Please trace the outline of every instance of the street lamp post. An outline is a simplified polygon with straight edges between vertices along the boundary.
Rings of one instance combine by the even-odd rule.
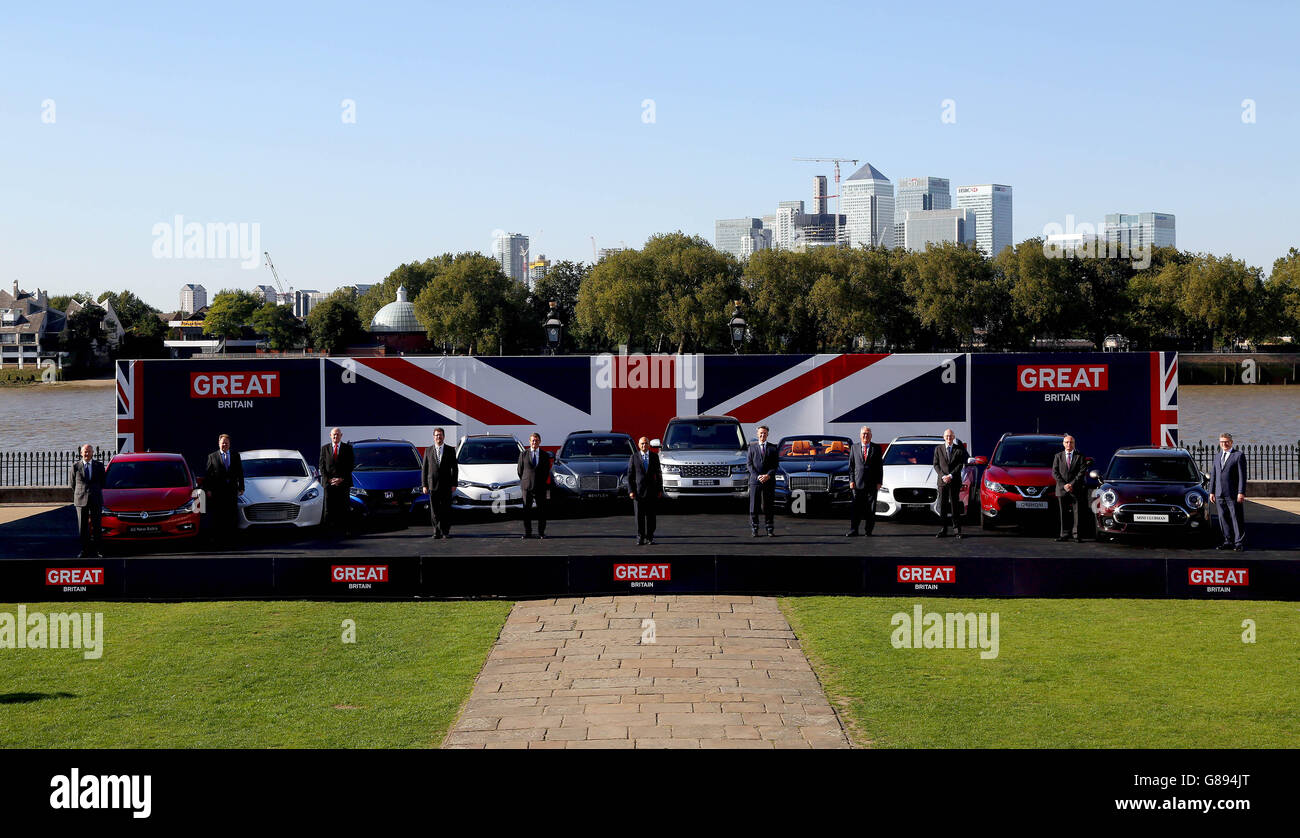
[[[556,302],[550,301],[548,317],[543,323],[547,346],[547,354],[556,355],[560,345],[563,323],[558,319]]]
[[[746,322],[741,313],[741,301],[737,300],[733,302],[734,309],[729,324],[734,353],[739,354],[745,341],[748,327]]]

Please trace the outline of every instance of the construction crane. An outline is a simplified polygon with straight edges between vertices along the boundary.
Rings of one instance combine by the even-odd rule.
[[[292,288],[286,289],[279,277],[268,250],[264,251],[265,263],[272,273],[276,285],[279,298],[288,304],[292,304],[292,298],[291,296]]]
[[[833,162],[834,168],[835,194],[826,196],[828,198],[836,198],[836,211],[834,215],[835,225],[835,243],[838,247],[840,243],[839,221],[840,197],[840,163],[847,162],[857,165],[859,161],[855,159],[843,158],[825,158],[795,157],[794,161],[805,162]]]

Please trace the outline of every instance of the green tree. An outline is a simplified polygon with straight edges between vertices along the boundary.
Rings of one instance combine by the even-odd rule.
[[[1188,266],[1180,306],[1182,313],[1203,327],[1203,333],[1207,341],[1233,346],[1237,340],[1258,337],[1260,333],[1260,319],[1266,319],[1264,304],[1266,300],[1261,271],[1227,255],[1220,257],[1199,253]]]
[[[741,267],[732,255],[717,250],[706,240],[698,236],[687,236],[679,231],[650,237],[641,252],[652,264],[661,318],[662,336],[670,345],[664,348],[678,352],[719,350],[729,345],[727,321],[730,315],[729,302],[739,297]]]
[[[414,300],[416,316],[426,327],[429,339],[454,351],[464,350],[468,354],[485,354],[513,352],[520,348],[536,349],[541,339],[541,322],[528,324],[527,291],[525,287],[505,276],[495,260],[477,253],[463,253],[455,256],[449,264],[439,271]]]
[[[250,324],[253,313],[263,304],[263,299],[258,295],[239,289],[225,289],[216,294],[209,306],[204,321],[203,334],[230,339],[239,338],[243,326]]]
[[[931,244],[926,251],[915,254],[914,270],[905,279],[905,289],[912,299],[915,313],[921,324],[949,334],[954,343],[973,347],[977,330],[984,329],[988,318],[988,303],[992,273],[990,263],[976,249],[953,243]]]
[[[747,304],[745,314],[752,336],[751,351],[815,353],[819,347],[823,310],[814,299],[813,290],[820,273],[843,274],[844,264],[818,258],[814,252],[796,252],[784,250],[764,250],[754,254],[746,264],[743,278],[741,282]],[[856,307],[852,298],[842,297],[837,301]]]
[[[1300,341],[1300,251],[1292,246],[1286,256],[1279,258],[1274,262],[1268,285],[1270,293],[1269,305],[1276,314],[1273,325],[1274,336],[1287,335],[1292,337],[1293,342]]]
[[[549,303],[553,301],[557,304],[558,317],[565,323],[565,345],[575,349],[591,349],[591,338],[576,321],[576,311],[579,292],[591,269],[588,265],[581,262],[559,261],[550,265],[545,276],[538,279],[529,295],[530,318],[533,322],[540,323],[549,317]]]
[[[625,250],[610,255],[593,267],[581,285],[575,310],[577,325],[598,344],[603,341],[610,350],[623,344],[634,350],[656,348],[656,342],[663,333],[664,327],[658,306],[659,294],[652,260],[639,250]]]
[[[373,286],[357,298],[357,313],[362,323],[367,326],[372,322],[375,315],[383,306],[395,301],[398,287],[405,287],[408,300],[414,301],[434,277],[452,263],[455,257],[449,253],[445,253],[440,256],[419,262],[411,262],[400,265],[381,281]]]
[[[1167,252],[1157,251],[1151,265],[1135,274],[1129,283],[1127,294],[1130,315],[1127,330],[1123,333],[1134,341],[1133,348],[1156,349],[1182,348],[1191,337],[1191,325],[1182,312],[1180,302],[1188,271],[1188,258],[1173,249],[1163,249]]]
[[[62,336],[61,348],[71,353],[73,366],[85,369],[93,368],[96,364],[95,349],[104,339],[102,324],[106,311],[91,301],[68,318],[66,328]]]
[[[1045,250],[1042,238],[1031,238],[1003,251],[993,259],[993,269],[1004,278],[1015,318],[1030,336],[1059,340],[1070,337],[1079,324],[1078,319],[1090,301],[1081,298],[1079,259],[1071,255]]]
[[[266,336],[269,347],[274,350],[284,351],[300,347],[304,339],[304,329],[302,324],[293,313],[292,306],[267,302],[252,315],[252,324],[258,333]]]
[[[340,353],[348,346],[358,344],[366,339],[366,332],[358,315],[355,293],[350,289],[338,289],[312,307],[306,319],[306,325],[312,346],[317,352]]]

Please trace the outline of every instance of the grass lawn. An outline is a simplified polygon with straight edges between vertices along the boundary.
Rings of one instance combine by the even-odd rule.
[[[86,660],[81,650],[0,649],[0,748],[147,747],[437,747],[452,725],[511,607],[507,602],[288,602],[104,603],[27,603],[27,612],[104,612],[103,656],[97,660]],[[343,620],[356,621],[355,644],[342,643]],[[17,605],[0,604],[0,612],[17,615]]]
[[[1300,747],[1300,604],[1289,602],[1122,600],[1032,600],[813,597],[782,599],[782,607],[830,698],[842,715],[856,744],[865,747],[1060,747],[1064,748],[1159,747]],[[911,615],[919,602],[926,612],[998,612],[1000,653],[996,659],[981,660],[978,649],[894,649],[892,615],[901,611]],[[1254,645],[1242,641],[1244,619],[1255,620],[1257,635]]]

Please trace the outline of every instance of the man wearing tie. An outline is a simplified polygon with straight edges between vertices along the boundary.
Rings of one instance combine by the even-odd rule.
[[[331,442],[322,446],[319,457],[318,468],[325,491],[325,524],[335,534],[346,533],[349,527],[349,500],[354,462],[354,453],[351,445],[342,441],[341,429],[335,426],[330,433]]]
[[[872,429],[863,425],[860,430],[860,442],[852,444],[850,451],[850,488],[852,492],[851,509],[851,526],[845,537],[857,537],[859,521],[863,524],[864,534],[869,537],[873,534],[877,493],[883,482],[883,467],[880,447],[872,443]]]
[[[638,545],[655,544],[653,537],[656,524],[656,509],[658,500],[662,493],[662,474],[658,454],[650,450],[648,437],[642,436],[638,441],[638,451],[630,456],[628,468],[629,497],[633,500],[634,512],[637,521]]]
[[[105,465],[93,459],[93,448],[89,443],[81,446],[81,458],[71,466],[70,481],[77,518],[81,549],[78,558],[102,557],[100,550],[102,496],[105,480]]]
[[[759,426],[756,433],[757,442],[749,448],[747,459],[749,478],[749,507],[751,535],[757,538],[759,522],[758,518],[760,507],[764,514],[767,536],[774,536],[775,479],[779,464],[778,447],[767,442],[769,430],[767,426]]]
[[[244,475],[239,454],[231,449],[231,437],[227,434],[220,434],[218,451],[211,453],[207,459],[203,488],[206,493],[214,542],[224,542],[230,539],[237,528],[237,502],[244,489]]]
[[[551,455],[540,448],[540,434],[534,432],[530,437],[530,447],[521,453],[517,468],[523,500],[524,539],[532,538],[532,519],[534,511],[538,522],[538,539],[545,539],[546,515],[546,494],[551,481]]]
[[[1082,543],[1079,525],[1080,511],[1086,499],[1086,485],[1084,477],[1085,459],[1076,449],[1076,441],[1072,435],[1066,434],[1063,438],[1063,450],[1054,456],[1052,471],[1056,485],[1056,494],[1059,502],[1060,534],[1056,541],[1064,542],[1072,538],[1078,543]],[[1071,515],[1071,524],[1067,528],[1067,514]]]
[[[1239,552],[1244,550],[1244,491],[1247,481],[1247,466],[1244,453],[1234,448],[1233,439],[1230,433],[1221,433],[1219,440],[1221,451],[1216,457],[1210,476],[1210,503],[1218,503],[1218,515],[1224,541],[1216,549],[1232,549]]]
[[[936,446],[934,455],[933,468],[937,475],[937,482],[939,510],[942,526],[936,537],[946,537],[949,519],[951,518],[956,538],[961,539],[961,515],[958,509],[960,501],[961,475],[968,458],[965,449],[955,442],[955,434],[952,429],[946,429],[943,434],[944,444]]]
[[[445,435],[443,427],[433,430],[434,443],[424,451],[422,491],[428,494],[433,534],[434,539],[449,538],[451,515],[451,499],[458,482],[458,469],[455,450],[444,444]]]

